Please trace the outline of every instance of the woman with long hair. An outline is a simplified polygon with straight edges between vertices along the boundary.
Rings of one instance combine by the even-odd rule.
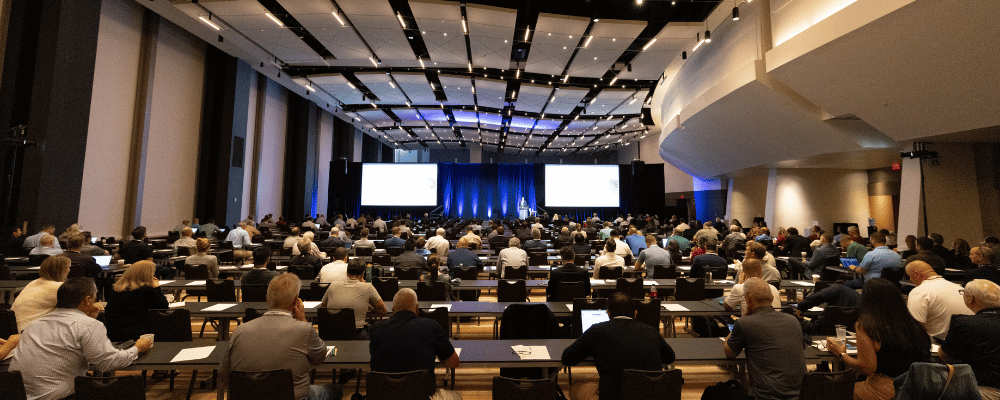
[[[952,249],[953,257],[950,267],[963,270],[975,268],[975,266],[970,259],[971,247],[967,241],[961,238],[957,238],[953,243],[953,251]]]
[[[448,272],[448,268],[445,264],[443,267],[437,254],[432,254],[427,258],[427,262],[425,271],[419,279],[422,282],[444,282],[446,289],[446,293],[451,293],[451,280],[452,278]]]
[[[11,307],[15,314],[18,332],[23,331],[30,323],[54,310],[57,303],[57,290],[67,279],[70,268],[71,260],[67,257],[59,255],[47,257],[42,263],[39,272],[39,277],[28,284],[15,299]]]
[[[667,250],[673,265],[680,265],[682,257],[682,252],[680,248],[679,242],[675,239],[668,239]]]
[[[887,400],[895,397],[893,379],[906,372],[913,362],[930,362],[930,338],[922,326],[910,314],[899,288],[887,280],[880,278],[873,278],[864,283],[862,290],[860,313],[855,327],[857,340],[857,357],[846,354],[846,345],[834,339],[827,339],[828,350],[840,359],[849,367],[855,368],[859,373],[869,376],[866,380],[855,384],[854,398],[862,400]]]
[[[154,309],[167,309],[169,305],[159,286],[159,280],[154,277],[155,265],[152,261],[142,260],[131,265],[113,286],[114,294],[110,298],[105,310],[106,324],[109,339],[114,342],[119,342],[138,339],[141,335],[153,332],[152,323],[147,311]]]

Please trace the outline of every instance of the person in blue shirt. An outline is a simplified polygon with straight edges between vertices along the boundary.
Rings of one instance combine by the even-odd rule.
[[[387,253],[391,255],[398,255],[403,253],[406,240],[401,237],[399,225],[392,228],[392,232],[393,236],[388,238],[384,241],[384,246]]]
[[[626,243],[631,250],[634,256],[638,256],[641,250],[645,249],[646,247],[645,237],[638,233],[637,229],[633,226],[629,228],[628,235],[625,239]]]
[[[852,270],[862,275],[861,278],[845,282],[844,284],[853,289],[860,289],[867,280],[880,277],[882,272],[885,268],[892,268],[899,269],[903,268],[903,263],[900,255],[886,246],[886,237],[881,233],[875,232],[870,235],[869,240],[876,247],[871,251],[867,252],[857,266],[851,266]]]
[[[469,250],[469,242],[464,236],[457,241],[456,249],[450,253],[447,259],[447,264],[449,272],[453,272],[456,267],[463,266],[475,266],[477,271],[483,271],[483,262],[476,254]]]
[[[771,238],[769,234],[770,232],[768,228],[762,226],[761,230],[761,234],[755,237],[753,241],[762,242],[769,242],[773,243],[773,239]]]
[[[226,238],[226,242],[231,242],[233,247],[233,254],[234,258],[244,260],[251,257],[252,255],[251,251],[244,249],[243,247],[251,243],[251,239],[247,231],[245,230],[246,226],[246,222],[240,222],[237,228],[230,231]]]

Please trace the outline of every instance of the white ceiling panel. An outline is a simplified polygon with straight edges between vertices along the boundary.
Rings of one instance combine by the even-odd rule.
[[[552,88],[544,86],[526,84],[522,84],[520,90],[515,108],[517,111],[535,112],[539,114],[547,101],[552,91]]]
[[[439,79],[442,85],[448,100],[445,104],[454,105],[470,105],[474,103],[474,95],[472,91],[472,86],[471,79],[467,77],[455,76],[445,76],[441,75]]]
[[[469,4],[466,9],[470,34],[470,46],[474,66],[502,69],[509,68],[510,59],[515,33],[514,29],[516,25],[516,10]]]
[[[358,111],[357,113],[362,119],[374,124],[377,126],[389,126],[393,125],[394,121],[387,115],[381,110],[368,110],[366,111]]]
[[[613,20],[601,20],[595,23],[591,33],[593,37],[587,47],[579,49],[569,70],[570,76],[578,76],[598,78],[604,75],[646,26],[646,22]]]
[[[696,42],[696,35],[705,31],[705,25],[701,23],[688,23],[670,22],[655,36],[657,40],[646,50],[639,53],[632,61],[632,71],[624,70],[619,73],[619,78],[649,80],[658,79],[672,59],[678,58],[683,50],[692,48]]]
[[[461,20],[461,10],[457,2],[430,1],[424,0],[412,0],[409,4],[431,58],[435,62],[456,65],[467,65],[468,61],[463,30]]]
[[[579,43],[581,35],[585,32],[589,22],[588,18],[543,14],[539,15],[537,24],[532,35],[532,42],[526,68],[527,72],[555,75],[560,75],[569,61],[574,49]]]
[[[352,29],[337,22],[332,13],[335,9],[332,2],[304,0],[279,0],[280,5],[288,12],[337,58],[331,65],[344,66],[361,66],[370,65],[368,58],[369,54],[363,43]],[[201,4],[214,4],[209,2]]]
[[[503,108],[506,89],[506,82],[504,81],[481,78],[477,78],[476,81],[478,105],[488,107],[500,109]]]
[[[495,127],[500,125],[502,121],[502,117],[498,114],[488,113],[479,113],[479,119],[481,124],[491,125],[491,128],[495,128]]]
[[[435,96],[429,85],[425,75],[421,73],[394,73],[393,75],[402,90],[411,100],[411,104],[418,105],[437,104]]]
[[[376,104],[403,104],[406,100],[402,93],[390,83],[390,79],[389,75],[379,72],[374,73],[356,73],[355,76],[376,96],[380,99]]]
[[[630,100],[624,103],[616,110],[615,109],[615,114],[637,114],[641,112],[642,105],[646,98],[648,94],[648,90],[641,90],[634,95],[635,103]]]

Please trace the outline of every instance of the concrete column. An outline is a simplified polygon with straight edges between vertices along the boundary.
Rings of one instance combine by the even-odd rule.
[[[766,195],[764,219],[768,226],[769,227],[774,228],[773,223],[775,219],[776,201],[777,176],[778,172],[776,168],[771,168],[768,172],[767,190]]]
[[[922,232],[920,231],[922,214],[921,185],[921,177],[922,173],[920,164],[922,160],[905,158],[901,162],[902,168],[902,173],[900,187],[900,194],[897,233],[898,240],[900,247],[906,247],[902,239],[908,235],[923,236]]]
[[[482,163],[482,144],[469,142],[467,146],[469,150],[469,163]]]

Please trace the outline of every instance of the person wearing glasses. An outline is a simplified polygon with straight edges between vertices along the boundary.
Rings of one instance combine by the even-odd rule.
[[[977,279],[983,279],[988,280],[1000,285],[1000,272],[996,265],[992,265],[992,259],[994,255],[992,249],[984,243],[981,245],[970,250],[969,258],[976,267],[966,272],[965,279],[965,283]]]
[[[983,400],[1000,400],[1000,336],[995,335],[1000,329],[1000,286],[988,280],[976,279],[967,283],[963,292],[963,299],[967,307],[976,314],[972,316],[956,316],[952,318],[947,339],[937,355],[945,362],[969,364],[974,372]]]

